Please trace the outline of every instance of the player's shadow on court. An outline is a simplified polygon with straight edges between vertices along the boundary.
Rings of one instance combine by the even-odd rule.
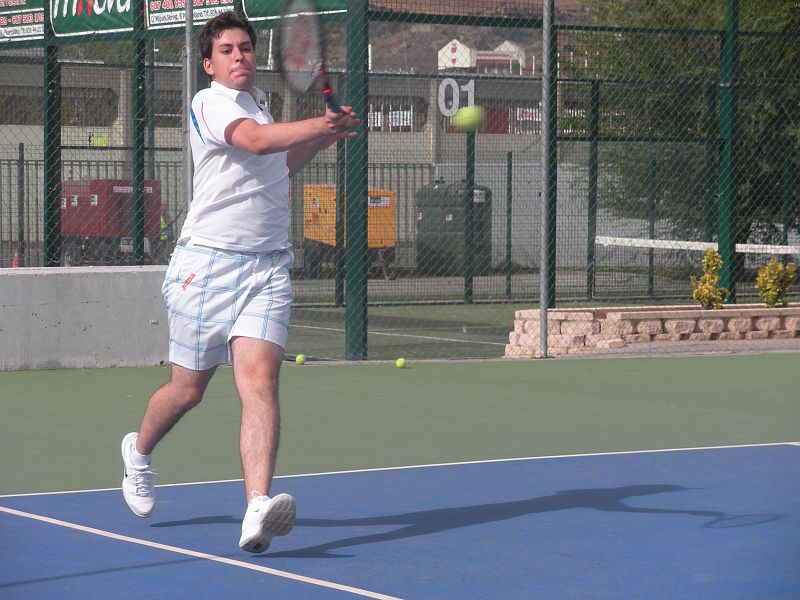
[[[222,524],[241,524],[241,518],[237,519],[230,515],[213,515],[215,516],[210,516],[174,521],[166,521],[153,523],[149,526],[157,528],[193,525]]]
[[[601,511],[649,514],[682,515],[705,517],[704,527],[738,527],[763,523],[779,519],[783,515],[773,514],[747,515],[734,517],[720,511],[638,507],[628,505],[624,501],[630,498],[681,491],[691,489],[679,485],[661,484],[650,484],[609,488],[564,490],[548,496],[490,504],[434,509],[394,515],[346,519],[297,519],[297,526],[330,528],[337,527],[402,526],[392,531],[348,537],[305,548],[267,554],[272,557],[327,558],[352,556],[331,552],[338,549],[432,534],[453,529],[512,519],[533,514],[573,509],[593,509]]]

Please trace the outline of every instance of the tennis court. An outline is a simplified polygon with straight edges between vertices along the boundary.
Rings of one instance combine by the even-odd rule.
[[[254,557],[236,547],[244,505],[238,454],[239,408],[228,369],[219,371],[203,403],[183,420],[156,450],[159,503],[151,519],[132,516],[120,495],[119,439],[136,425],[151,390],[168,376],[165,368],[11,372],[0,374],[2,395],[0,508],[3,598],[228,598],[237,596],[282,598],[795,598],[800,594],[800,468],[799,353],[773,354],[512,361],[411,362],[405,370],[388,363],[287,365],[282,374],[283,432],[274,492],[290,491],[298,500],[298,524],[289,536],[275,539],[269,552]]]

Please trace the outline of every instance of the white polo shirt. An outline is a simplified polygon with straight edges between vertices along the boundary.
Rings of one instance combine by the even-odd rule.
[[[266,108],[266,96],[263,91],[253,87],[255,97],[247,92],[228,88],[213,81],[211,87],[198,92],[192,101],[190,138],[194,165],[194,186],[193,199],[181,232],[180,241],[241,252],[264,252],[289,247],[288,236],[290,221],[288,202],[288,171],[285,152],[263,155],[257,155],[231,145],[225,141],[225,129],[232,121],[243,118],[252,119],[262,125],[275,121]]]

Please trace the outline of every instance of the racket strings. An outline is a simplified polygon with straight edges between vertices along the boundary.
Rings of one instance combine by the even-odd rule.
[[[290,86],[294,87],[297,91],[308,91],[314,84],[320,73],[323,61],[322,56],[322,42],[320,38],[320,24],[314,9],[315,4],[304,0],[294,0],[285,4],[283,14],[280,21],[280,55],[282,67]]]
[[[325,66],[324,43],[317,4],[312,0],[286,0],[278,23],[279,31],[279,52],[281,64],[281,71],[288,86],[296,92],[301,94],[311,91],[321,91],[329,108],[335,112],[340,112],[341,108],[333,93]]]
[[[322,66],[321,45],[317,23],[314,16],[302,13],[295,16],[291,15],[287,16],[283,22],[280,49],[282,65],[290,85],[300,91],[310,90],[321,73]]]

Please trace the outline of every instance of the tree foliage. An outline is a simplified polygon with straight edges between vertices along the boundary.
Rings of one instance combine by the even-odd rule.
[[[644,218],[655,200],[655,214],[669,234],[704,239],[709,219],[704,219],[704,204],[715,200],[718,147],[705,142],[718,139],[721,47],[726,23],[726,0],[585,0],[592,10],[594,24],[608,29],[573,32],[565,47],[569,53],[567,61],[562,49],[560,68],[562,76],[600,82],[600,135],[635,141],[601,144],[604,205],[619,216]],[[737,241],[780,242],[782,226],[797,230],[800,219],[797,172],[800,164],[800,14],[796,0],[741,0],[737,99],[736,198],[734,232]],[[584,106],[586,111],[563,111],[559,118],[568,129],[587,131],[589,85],[572,85],[574,91],[563,96],[566,106]],[[706,166],[709,147],[713,161]]]

